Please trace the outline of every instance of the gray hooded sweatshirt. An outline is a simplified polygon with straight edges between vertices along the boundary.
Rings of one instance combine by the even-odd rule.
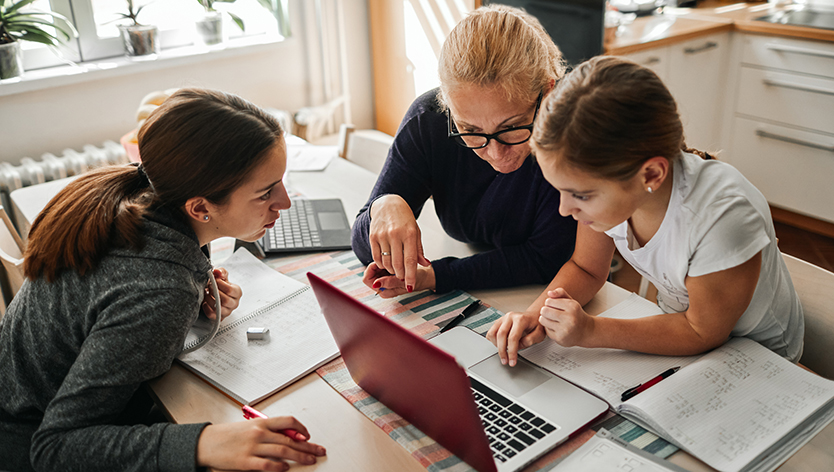
[[[118,419],[141,384],[165,373],[181,350],[188,328],[197,319],[211,264],[201,250],[197,237],[178,212],[171,210],[156,210],[146,218],[142,231],[145,244],[141,250],[112,249],[95,269],[82,276],[66,269],[50,284],[43,277],[25,282],[0,323],[0,471],[28,458],[36,471],[195,471],[196,445],[204,424],[119,425]]]

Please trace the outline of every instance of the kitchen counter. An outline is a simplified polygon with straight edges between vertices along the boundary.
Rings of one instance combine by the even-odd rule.
[[[777,10],[776,6],[766,3],[731,3],[711,0],[699,4],[697,8],[686,9],[682,8],[671,9],[666,12],[637,18],[632,24],[620,27],[617,35],[606,47],[606,54],[615,55],[623,55],[684,41],[701,36],[727,31],[741,31],[759,34],[810,39],[834,42],[834,30],[778,24],[754,20]],[[781,9],[791,7],[777,7]]]

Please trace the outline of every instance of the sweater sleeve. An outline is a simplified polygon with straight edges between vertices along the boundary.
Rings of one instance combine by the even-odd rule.
[[[352,230],[352,249],[363,264],[367,265],[373,260],[369,240],[369,231],[371,222],[370,208],[374,201],[383,196],[391,194],[399,195],[408,203],[416,219],[419,215],[425,202],[431,195],[431,171],[425,145],[429,137],[422,136],[419,111],[416,111],[420,98],[411,107],[398,131],[381,172],[368,200],[356,217]]]
[[[196,444],[205,424],[190,424],[118,425],[117,419],[135,392],[142,383],[165,373],[182,347],[185,336],[184,327],[189,325],[200,304],[194,294],[176,290],[135,291],[114,295],[113,300],[102,308],[84,341],[76,359],[54,397],[46,408],[42,422],[32,439],[31,458],[36,470],[133,471],[194,471],[196,467]]]
[[[500,288],[533,284],[545,284],[550,282],[564,263],[570,259],[575,245],[576,233],[576,222],[571,218],[566,218],[558,214],[559,202],[559,194],[546,186],[540,193],[529,237],[520,244],[498,247],[464,258],[447,257],[431,262],[435,273],[436,285],[435,290],[440,293],[456,289],[464,290]]]

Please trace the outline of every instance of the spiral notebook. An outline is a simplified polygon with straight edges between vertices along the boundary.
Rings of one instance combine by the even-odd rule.
[[[215,387],[240,403],[248,405],[255,404],[338,356],[339,352],[310,287],[272,269],[241,248],[222,264],[228,271],[230,281],[239,285],[244,294],[237,309],[223,321],[215,338],[201,349],[178,357],[180,363]],[[199,342],[208,331],[209,320],[199,320],[188,334],[185,347]],[[248,340],[246,332],[252,327],[268,328],[269,332],[262,340]]]

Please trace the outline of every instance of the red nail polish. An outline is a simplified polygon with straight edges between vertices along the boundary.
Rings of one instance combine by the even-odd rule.
[[[407,290],[409,293],[413,292],[413,287],[411,285],[407,285]]]
[[[372,288],[376,289],[380,287],[382,282],[378,281],[373,284]]]

